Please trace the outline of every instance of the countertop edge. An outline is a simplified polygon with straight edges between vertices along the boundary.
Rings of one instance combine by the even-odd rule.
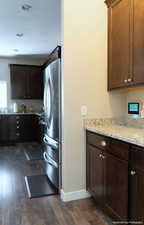
[[[130,139],[117,136],[111,135],[113,134],[108,134],[108,133],[97,130],[94,128],[95,129],[91,128],[87,128],[89,127],[85,128],[85,130],[98,134],[112,138],[125,142],[127,142],[127,143],[136,145],[140,147],[144,147],[144,144],[134,141]]]

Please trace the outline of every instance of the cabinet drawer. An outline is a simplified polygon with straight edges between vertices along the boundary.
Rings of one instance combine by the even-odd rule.
[[[112,139],[108,149],[108,152],[115,156],[120,158],[123,159],[128,160],[129,156],[129,147],[130,145],[121,141],[120,141],[113,139]]]
[[[109,146],[109,142],[111,142],[108,140],[110,139],[104,136],[99,135],[89,132],[87,132],[87,141],[88,143],[97,147],[104,150],[105,148],[106,150]]]
[[[144,148],[132,146],[130,156],[130,158],[132,166],[133,166],[140,169],[144,170]]]

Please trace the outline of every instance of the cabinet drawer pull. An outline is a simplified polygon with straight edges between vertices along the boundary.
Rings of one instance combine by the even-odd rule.
[[[136,175],[136,171],[132,171],[130,172],[132,176]]]
[[[99,157],[102,158],[102,154],[99,154]]]
[[[128,82],[131,82],[133,80],[130,78],[129,77]]]
[[[101,146],[105,147],[106,145],[106,141],[101,141]]]
[[[124,82],[125,83],[127,83],[129,81],[125,79]]]

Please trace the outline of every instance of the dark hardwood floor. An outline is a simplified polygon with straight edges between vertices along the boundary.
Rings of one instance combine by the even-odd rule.
[[[24,178],[25,176],[43,174],[44,172],[44,166],[43,161],[27,161],[24,153],[24,149],[30,146],[27,144],[18,144],[17,146],[5,147],[0,147],[0,225],[104,225],[111,224],[107,217],[106,217],[97,209],[93,200],[91,199],[87,199],[69,202],[70,203],[65,203],[60,200],[59,196],[52,196],[34,199],[30,200],[27,196],[26,188]]]

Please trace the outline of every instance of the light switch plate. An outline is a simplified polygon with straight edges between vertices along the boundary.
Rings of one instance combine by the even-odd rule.
[[[82,116],[86,116],[87,114],[87,106],[86,105],[82,105],[81,108],[81,114]]]

